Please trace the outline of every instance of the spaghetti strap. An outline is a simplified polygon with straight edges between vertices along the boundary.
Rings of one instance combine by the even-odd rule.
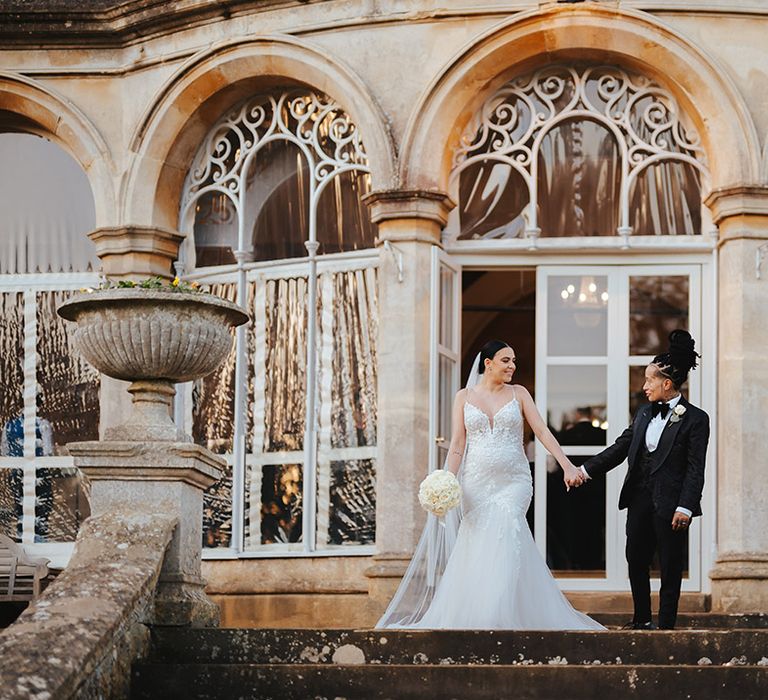
[[[516,393],[514,385],[512,385],[513,395],[513,400],[516,401]]]

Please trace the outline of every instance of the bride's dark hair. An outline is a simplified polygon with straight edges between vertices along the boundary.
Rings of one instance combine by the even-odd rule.
[[[658,355],[653,359],[652,364],[656,365],[660,374],[672,381],[675,389],[679,389],[687,380],[689,371],[697,367],[697,358],[702,357],[694,351],[695,341],[686,330],[674,330],[669,336],[669,348],[667,352]]]
[[[484,363],[485,359],[492,360],[496,353],[505,348],[511,347],[505,342],[498,340],[490,340],[481,348],[478,373],[483,375],[485,367]]]

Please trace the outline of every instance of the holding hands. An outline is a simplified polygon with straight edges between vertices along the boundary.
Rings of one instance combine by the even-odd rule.
[[[565,463],[560,465],[563,467],[564,475],[564,482],[568,491],[572,487],[577,488],[583,484],[586,480],[586,479],[581,469],[576,467],[571,461],[566,458]]]

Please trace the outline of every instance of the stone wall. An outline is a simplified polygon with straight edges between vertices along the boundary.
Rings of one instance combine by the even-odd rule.
[[[118,509],[89,519],[82,527],[69,566],[21,616],[14,624],[0,634],[0,686],[4,700],[50,700],[73,697],[84,698],[127,697],[130,669],[133,660],[146,654],[149,643],[148,621],[152,620],[155,590],[165,554],[176,524],[175,518],[141,511],[122,512]]]

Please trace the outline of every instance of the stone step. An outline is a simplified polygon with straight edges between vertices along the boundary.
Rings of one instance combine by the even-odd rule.
[[[565,663],[573,665],[685,665],[742,663],[755,664],[768,662],[768,630],[736,630],[561,632],[444,630],[440,631],[201,629],[155,628],[152,632],[152,650],[149,662],[161,664],[314,664],[461,665],[465,664],[518,665]]]
[[[605,612],[628,613],[630,617],[634,606],[630,592],[602,591],[566,591],[565,595],[574,607],[579,610],[587,610]],[[710,611],[711,599],[709,594],[685,591],[680,594],[678,612],[692,612],[701,613]],[[651,595],[652,608],[657,611],[659,604],[659,593],[655,590]]]
[[[518,666],[438,666],[363,665],[359,666],[308,665],[144,664],[133,667],[131,700],[213,699],[266,700],[321,699],[336,700],[377,699],[420,700],[460,698],[464,700],[508,698],[519,700],[582,700],[598,698],[624,698],[658,700],[660,696],[667,698],[704,698],[711,700],[755,699],[768,697],[768,668],[752,666],[714,666],[692,667],[654,666],[582,666],[576,665]]]
[[[763,613],[749,614],[724,614],[705,612],[678,613],[676,625],[677,629],[768,629],[768,614]],[[620,628],[632,619],[632,613],[610,612],[585,612],[605,626],[612,628]]]

